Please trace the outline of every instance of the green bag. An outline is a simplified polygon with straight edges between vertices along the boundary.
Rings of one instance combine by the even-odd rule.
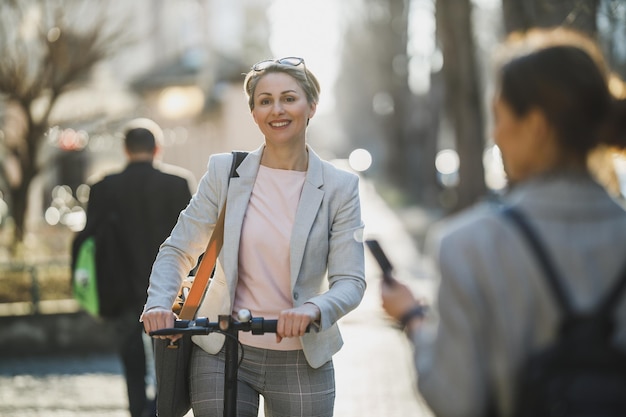
[[[99,316],[99,302],[96,271],[96,246],[94,237],[88,237],[80,246],[78,250],[76,261],[74,266],[72,283],[73,295],[83,309],[95,316]]]

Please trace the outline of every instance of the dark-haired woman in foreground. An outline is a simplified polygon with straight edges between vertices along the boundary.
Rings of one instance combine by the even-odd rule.
[[[612,97],[608,87],[608,76],[595,45],[582,35],[563,29],[530,32],[512,37],[504,46],[507,56],[499,69],[493,109],[495,123],[493,135],[502,155],[511,188],[503,202],[522,212],[539,233],[560,273],[575,309],[582,311],[592,309],[611,287],[626,263],[626,212],[590,174],[586,163],[590,152],[600,145],[626,147],[626,101]],[[439,227],[433,240],[432,253],[440,275],[440,285],[435,306],[424,317],[415,307],[421,304],[404,285],[398,282],[382,287],[383,306],[390,315],[403,321],[414,345],[419,389],[437,417],[462,416],[485,416],[490,408],[501,416],[510,416],[515,406],[515,382],[529,353],[547,345],[554,340],[561,315],[540,268],[518,230],[491,204],[484,203],[462,213]],[[617,344],[626,348],[626,297],[622,297],[617,314]]]

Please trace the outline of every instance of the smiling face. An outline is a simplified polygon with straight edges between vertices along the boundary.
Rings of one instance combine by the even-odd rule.
[[[316,104],[308,102],[305,92],[294,78],[287,74],[278,72],[264,74],[256,86],[254,93],[254,107],[251,112],[255,122],[259,127],[265,138],[267,145],[279,145],[300,144],[305,141],[305,133],[308,121],[315,114]]]

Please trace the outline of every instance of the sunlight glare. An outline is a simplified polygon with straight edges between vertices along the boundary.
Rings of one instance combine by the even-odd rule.
[[[322,95],[318,108],[319,112],[331,111],[334,106],[334,98],[332,93],[325,94],[333,89],[338,69],[340,58],[340,50],[339,27],[340,23],[338,6],[334,0],[274,0],[268,11],[268,16],[271,28],[270,47],[275,58],[287,56],[298,56],[304,58],[307,68],[313,72],[320,82]],[[268,57],[257,57],[263,59]]]

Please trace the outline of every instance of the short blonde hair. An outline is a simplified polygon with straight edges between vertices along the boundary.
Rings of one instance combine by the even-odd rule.
[[[261,70],[252,69],[246,74],[244,82],[244,90],[248,98],[248,104],[251,111],[254,109],[254,95],[258,83],[267,73],[284,73],[294,78],[305,93],[307,100],[310,104],[316,104],[319,102],[320,88],[319,82],[312,72],[307,68],[303,61],[301,65],[295,66],[289,65],[285,65],[275,62],[269,64]]]

